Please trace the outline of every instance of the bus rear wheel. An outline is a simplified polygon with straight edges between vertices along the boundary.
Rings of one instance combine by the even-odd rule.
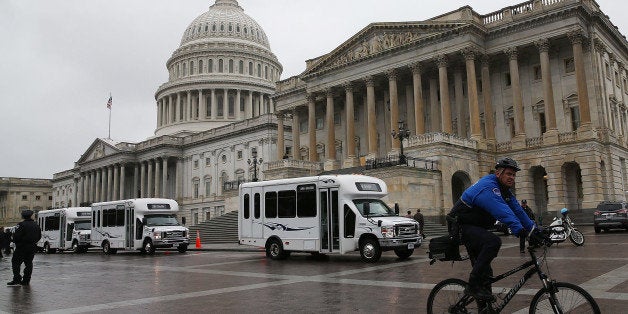
[[[46,242],[43,249],[44,253],[49,254],[53,254],[55,251],[56,250],[51,248],[49,243],[47,242]]]
[[[116,254],[117,250],[118,249],[112,249],[109,242],[107,241],[105,241],[102,246],[103,250],[104,253],[108,255],[115,254]]]
[[[266,245],[266,256],[274,260],[280,260],[285,259],[288,255],[289,254],[285,251],[281,242],[279,239],[274,238],[269,240]]]

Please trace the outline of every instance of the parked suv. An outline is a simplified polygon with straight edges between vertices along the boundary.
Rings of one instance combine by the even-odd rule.
[[[618,202],[607,201],[599,203],[594,214],[594,227],[595,233],[600,233],[602,229],[607,232],[610,229],[622,228],[628,230],[628,204],[624,202]]]

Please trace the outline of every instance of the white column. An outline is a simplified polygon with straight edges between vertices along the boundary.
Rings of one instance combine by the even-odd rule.
[[[125,192],[124,194],[125,188],[125,164],[121,164],[120,167],[120,174],[119,193],[119,198],[117,199],[125,199]]]

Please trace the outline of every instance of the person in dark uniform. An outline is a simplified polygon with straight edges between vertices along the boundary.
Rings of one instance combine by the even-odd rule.
[[[487,230],[495,224],[496,219],[508,226],[514,235],[522,237],[532,234],[536,237],[543,237],[536,227],[534,222],[529,218],[519,204],[511,190],[515,183],[516,172],[520,170],[516,162],[510,158],[505,158],[498,160],[495,169],[495,173],[485,176],[465,190],[452,209],[451,215],[457,216],[460,230],[460,239],[465,246],[469,255],[472,266],[472,270],[469,276],[469,285],[464,291],[479,300],[493,300],[489,279],[493,275],[491,264],[492,260],[497,256],[501,246],[501,241],[498,236]]]
[[[521,201],[521,206],[524,210],[528,217],[534,222],[535,220],[535,216],[532,210],[527,204],[527,199],[526,201],[525,199]],[[520,253],[525,253],[525,237],[521,237],[520,240]]]
[[[17,224],[13,234],[13,241],[15,244],[15,250],[12,259],[13,280],[6,284],[10,286],[21,285],[29,285],[30,283],[33,267],[33,259],[37,249],[37,243],[41,237],[41,230],[37,223],[32,219],[33,211],[31,210],[23,210],[22,215],[23,221]],[[20,273],[21,264],[25,263],[24,274],[22,277]]]

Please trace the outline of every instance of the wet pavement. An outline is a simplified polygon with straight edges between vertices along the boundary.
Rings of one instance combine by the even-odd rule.
[[[124,251],[107,257],[95,249],[86,254],[61,253],[48,255],[37,254],[34,261],[35,267],[30,287],[0,287],[6,291],[0,294],[0,312],[11,313],[147,313],[200,312],[241,313],[302,312],[309,313],[336,312],[384,313],[425,313],[427,296],[434,284],[446,278],[455,277],[466,279],[470,270],[469,262],[440,262],[429,266],[426,241],[409,260],[398,260],[394,252],[386,252],[377,264],[364,264],[357,253],[314,258],[311,254],[293,253],[289,259],[281,261],[267,260],[262,250],[236,244],[203,245],[202,249],[181,254],[175,251],[158,252],[153,257]],[[580,228],[587,238],[584,247],[577,247],[567,241],[549,249],[547,256],[550,276],[557,280],[580,285],[593,295],[604,313],[622,313],[628,306],[628,231],[595,234],[590,226]],[[527,256],[519,253],[517,238],[501,236],[503,243],[500,254],[493,264],[496,273],[501,273],[523,262]],[[540,286],[540,281],[534,276],[519,292],[505,309],[505,313],[526,312],[530,300]],[[518,273],[495,284],[494,292],[501,293],[513,286],[522,274]],[[5,283],[11,280],[10,257],[0,260],[0,274]]]

